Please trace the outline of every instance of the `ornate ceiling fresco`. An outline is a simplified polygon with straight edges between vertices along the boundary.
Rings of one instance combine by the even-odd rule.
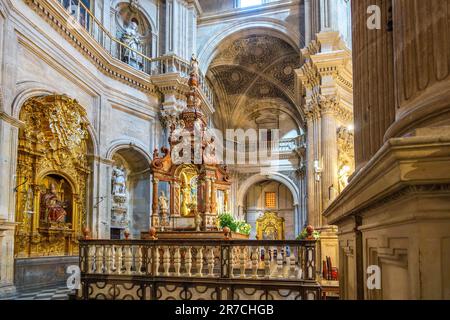
[[[300,68],[302,64],[302,59],[296,51],[286,42],[276,37],[265,35],[255,35],[223,43],[219,49],[219,54],[215,57],[210,66],[208,75],[212,82],[217,95],[215,122],[216,126],[223,129],[240,127],[244,128],[251,127],[255,128],[263,126],[267,127],[276,126],[283,118],[302,119],[294,93],[294,70]]]

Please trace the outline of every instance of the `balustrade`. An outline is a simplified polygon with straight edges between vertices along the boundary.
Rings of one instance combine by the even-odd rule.
[[[170,240],[150,240],[146,241],[134,240],[87,240],[81,242],[80,254],[82,263],[81,270],[84,275],[152,276],[157,277],[186,278],[200,278],[204,277],[213,278],[263,279],[315,281],[315,242],[307,241],[228,241],[214,240],[210,241],[192,240],[182,242]],[[223,267],[228,268],[229,273],[223,271]]]
[[[124,52],[132,52],[138,57],[139,63],[135,68],[152,76],[173,73],[178,73],[183,77],[189,77],[190,63],[182,58],[175,55],[165,55],[158,57],[150,57],[146,54],[150,49],[142,47],[137,50],[128,46],[124,43],[112,35],[82,1],[74,0],[47,0],[42,2],[43,6],[47,2],[56,7],[59,7],[67,11],[70,17],[67,21],[61,21],[61,23],[69,24],[69,28],[78,28],[85,31],[107,52],[113,57],[121,61],[125,61]],[[213,106],[214,101],[213,92],[203,73],[200,70],[199,87],[206,100]]]

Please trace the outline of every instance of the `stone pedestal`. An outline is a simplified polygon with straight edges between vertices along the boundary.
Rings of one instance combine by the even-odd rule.
[[[69,276],[66,272],[68,266],[74,265],[79,266],[79,256],[67,256],[65,257],[45,257],[33,258],[15,259],[15,285],[20,291],[40,289],[47,287],[64,286]]]
[[[13,256],[14,246],[13,248],[14,240],[14,234],[15,224],[8,222],[4,220],[0,220],[0,298],[12,295],[17,291],[14,284],[14,260]]]

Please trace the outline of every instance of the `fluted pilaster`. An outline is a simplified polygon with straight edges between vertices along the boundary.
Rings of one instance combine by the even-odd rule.
[[[396,112],[396,123],[388,132],[386,138],[407,135],[418,128],[450,124],[450,6],[450,0],[444,0],[421,1],[417,0],[399,0],[393,4],[394,57],[396,93],[398,106]]]
[[[323,161],[322,184],[322,189],[323,209],[326,209],[332,201],[336,198],[338,190],[338,158],[337,139],[336,102],[332,100],[324,101],[322,107],[321,125],[322,133],[321,137],[322,143],[322,157]]]
[[[393,58],[393,36],[389,28],[389,11],[391,7],[391,0],[359,0],[352,3],[353,39],[353,64],[354,94],[355,142],[355,158],[357,171],[361,168],[379,149],[383,145],[385,132],[395,119],[394,73]],[[372,30],[367,27],[367,8],[372,5],[378,5],[381,9],[382,26],[381,30]]]
[[[312,225],[316,225],[317,209],[315,205],[315,188],[316,180],[315,182],[314,157],[314,151],[313,147],[314,143],[314,119],[312,115],[307,116],[307,180],[307,193],[308,219],[308,223]]]

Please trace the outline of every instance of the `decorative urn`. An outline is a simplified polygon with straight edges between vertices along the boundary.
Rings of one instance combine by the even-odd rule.
[[[83,227],[82,231],[84,240],[89,240],[90,238],[90,230],[89,228],[85,226],[86,227]]]
[[[231,229],[228,227],[224,227],[223,230],[224,235],[227,240],[231,238]]]
[[[129,240],[130,234],[130,232],[128,228],[124,230],[124,235],[126,240]]]

